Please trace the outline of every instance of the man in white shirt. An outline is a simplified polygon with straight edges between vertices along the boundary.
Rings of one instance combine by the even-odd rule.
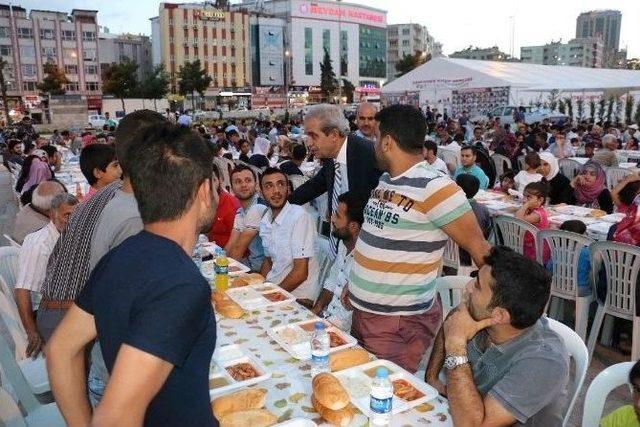
[[[359,199],[355,194],[349,192],[341,194],[338,198],[338,207],[331,217],[332,227],[332,234],[341,241],[338,251],[338,255],[324,284],[321,293],[312,310],[317,315],[321,315],[339,328],[346,332],[350,332],[352,315],[351,309],[344,306],[341,300],[341,296],[348,279],[354,260],[354,250],[364,218],[363,213],[367,200]]]
[[[192,123],[192,119],[190,115],[189,115],[187,111],[185,111],[177,118],[177,123],[182,126],[189,127],[190,127]]]
[[[372,142],[375,142],[377,125],[375,121],[375,115],[378,111],[377,107],[371,103],[365,102],[359,105],[357,110],[356,123],[358,127],[358,131],[356,131],[356,135],[366,139]]]
[[[431,166],[449,176],[449,171],[446,163],[441,159],[437,156],[437,152],[438,148],[436,142],[428,140],[424,142],[423,149],[423,157]]]
[[[15,298],[21,320],[27,334],[28,342],[26,353],[27,357],[36,357],[42,349],[44,342],[37,329],[35,313],[39,306],[41,286],[44,280],[49,257],[58,239],[78,201],[74,196],[68,193],[62,193],[55,196],[51,202],[51,207],[49,211],[50,222],[43,228],[26,236],[20,251],[18,263],[18,275],[15,287]]]
[[[289,183],[285,174],[277,168],[267,168],[263,173],[260,179],[260,184],[263,196],[270,209],[266,213],[261,221],[259,234],[262,240],[265,254],[260,272],[268,281],[276,284],[293,294],[303,306],[311,308],[320,291],[317,281],[319,268],[315,252],[315,243],[317,234],[314,221],[302,206],[290,204],[287,200],[289,192]]]

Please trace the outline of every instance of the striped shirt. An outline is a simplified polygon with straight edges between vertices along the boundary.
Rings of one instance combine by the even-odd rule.
[[[353,306],[364,311],[386,315],[409,315],[423,313],[429,309],[436,294],[435,281],[448,237],[441,228],[460,217],[471,209],[462,190],[451,179],[424,162],[420,162],[395,178],[386,173],[381,176],[378,186],[372,193],[364,212],[364,222],[354,252],[354,265],[349,277],[349,296]]]

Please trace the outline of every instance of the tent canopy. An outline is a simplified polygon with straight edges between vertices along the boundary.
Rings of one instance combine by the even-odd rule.
[[[525,63],[460,59],[437,57],[382,87],[383,94],[413,91],[472,89],[507,86],[523,91],[541,92],[555,90],[563,92],[626,90],[640,90],[640,71],[630,70],[586,68],[580,67],[542,65]]]

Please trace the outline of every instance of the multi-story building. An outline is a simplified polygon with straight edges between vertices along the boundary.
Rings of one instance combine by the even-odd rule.
[[[504,61],[511,59],[509,55],[499,50],[498,46],[494,46],[489,48],[482,48],[469,46],[468,48],[453,53],[448,56],[451,58],[470,59],[479,60]]]
[[[5,62],[4,74],[9,96],[15,101],[19,99],[29,110],[39,110],[41,101],[37,85],[45,77],[44,66],[48,63],[52,63],[63,69],[69,82],[66,86],[66,93],[72,95],[82,95],[92,100],[101,93],[101,79],[98,58],[98,36],[97,11],[75,9],[70,13],[42,10],[31,10],[27,17],[27,10],[19,6],[0,5],[0,55]]]
[[[405,55],[411,55],[420,54],[425,56],[430,55],[433,57],[441,55],[442,45],[434,40],[433,36],[430,35],[426,27],[419,24],[395,24],[387,26],[387,81],[394,80],[397,72],[395,67],[398,61],[402,59]]]
[[[126,58],[137,63],[138,67],[137,74],[138,80],[142,81],[145,77],[149,75],[152,69],[151,44],[149,37],[143,35],[121,34],[115,34],[108,32],[108,29],[104,28],[104,32],[99,33],[99,61],[102,72],[111,64],[121,62]]]
[[[595,10],[581,13],[577,18],[576,27],[576,38],[602,37],[603,43],[603,67],[619,67],[626,59],[626,51],[620,51],[620,41],[621,23],[622,15],[620,11],[614,10]]]
[[[600,37],[573,39],[566,43],[554,42],[539,46],[525,46],[521,47],[521,51],[520,58],[522,62],[547,65],[561,65],[596,68],[601,68],[603,65],[603,43]]]

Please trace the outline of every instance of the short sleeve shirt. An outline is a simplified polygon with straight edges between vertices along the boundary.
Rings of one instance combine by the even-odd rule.
[[[254,230],[259,233],[261,220],[268,209],[257,196],[254,196],[252,204],[246,211],[243,207],[238,208],[234,219],[233,230],[241,233],[247,229]],[[259,271],[264,257],[264,251],[260,235],[258,233],[251,242],[248,248],[249,254],[249,262],[250,266],[253,271]]]
[[[636,413],[634,407],[631,405],[626,405],[620,408],[619,408],[603,418],[600,422],[600,427],[640,427],[640,417]]]
[[[217,426],[209,402],[208,374],[216,339],[215,319],[210,301],[211,293],[209,285],[185,251],[173,241],[146,231],[129,238],[102,258],[92,273],[86,285],[76,300],[78,307],[94,316],[102,351],[107,368],[111,374],[120,346],[125,344],[169,362],[174,366],[165,383],[151,402],[145,414],[145,426]]]

